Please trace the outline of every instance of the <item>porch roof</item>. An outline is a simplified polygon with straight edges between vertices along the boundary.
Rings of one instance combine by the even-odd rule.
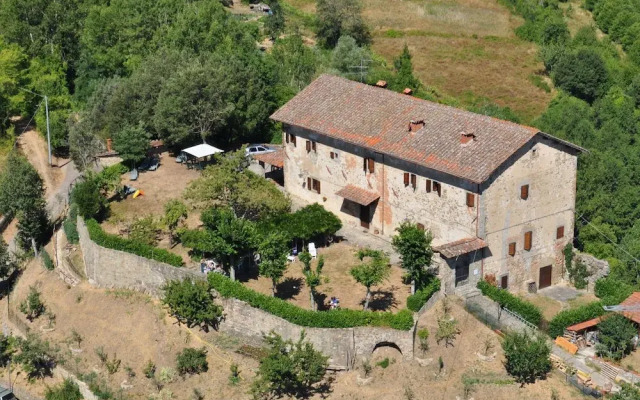
[[[358,187],[352,184],[345,186],[335,194],[346,199],[354,202],[361,205],[366,206],[370,204],[379,199],[379,194]]]
[[[459,256],[488,246],[485,241],[479,238],[475,237],[476,238],[466,238],[434,247],[433,250],[439,253],[446,258],[451,258]]]
[[[576,324],[570,326],[566,328],[566,330],[576,332],[580,332],[588,328],[596,326],[602,321],[601,317],[598,317],[593,319]]]

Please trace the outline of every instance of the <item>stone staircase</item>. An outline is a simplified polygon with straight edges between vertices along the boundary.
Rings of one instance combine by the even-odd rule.
[[[616,377],[619,375],[620,371],[618,368],[612,366],[607,363],[603,362],[596,362],[597,366],[600,367],[600,374],[612,380],[613,381],[615,381]]]
[[[459,296],[465,299],[469,299],[473,297],[479,296],[481,295],[481,291],[474,285],[468,284],[469,285],[465,285],[456,287],[454,293]]]

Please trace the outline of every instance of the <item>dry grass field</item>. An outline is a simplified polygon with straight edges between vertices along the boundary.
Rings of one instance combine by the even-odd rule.
[[[424,84],[445,95],[458,99],[462,106],[472,105],[485,98],[500,105],[512,108],[527,123],[543,112],[553,95],[532,83],[533,77],[543,71],[543,65],[537,58],[537,47],[516,37],[513,30],[523,22],[495,0],[363,0],[365,18],[371,27],[374,35],[373,50],[385,58],[389,63],[399,54],[406,42],[412,52],[415,73]],[[315,0],[285,0],[288,4],[305,13],[313,13],[315,9]]]

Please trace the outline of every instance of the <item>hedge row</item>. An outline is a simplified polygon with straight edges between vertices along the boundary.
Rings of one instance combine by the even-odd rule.
[[[417,313],[423,306],[436,292],[440,290],[441,283],[438,278],[433,278],[426,286],[419,290],[413,295],[409,296],[407,299],[407,308]]]
[[[569,326],[595,318],[604,315],[605,311],[604,311],[602,302],[596,301],[577,308],[563,311],[559,313],[549,322],[548,333],[550,337],[555,338],[564,334],[564,330]]]
[[[105,233],[97,221],[90,219],[85,222],[89,232],[90,238],[97,244],[104,247],[134,254],[143,257],[172,265],[176,267],[180,267],[184,264],[181,257],[166,250],[157,248],[137,241],[123,238],[116,235]]]
[[[63,229],[69,243],[76,244],[79,242],[79,235],[77,229],[77,204],[71,204],[70,211],[68,216],[63,223]]]
[[[502,307],[506,307],[511,311],[517,313],[526,320],[534,325],[539,326],[542,320],[542,313],[539,308],[532,304],[513,295],[506,290],[497,287],[490,284],[485,281],[479,281],[477,287],[481,290],[482,294],[499,303]]]
[[[209,284],[224,298],[235,298],[245,302],[254,307],[268,312],[300,326],[324,328],[347,328],[361,326],[377,326],[388,327],[399,330],[410,330],[413,326],[413,314],[408,310],[402,310],[395,314],[388,312],[376,312],[342,309],[327,311],[312,311],[300,308],[288,302],[278,298],[262,294],[248,288],[241,283],[230,279],[220,274],[210,273],[208,277]]]

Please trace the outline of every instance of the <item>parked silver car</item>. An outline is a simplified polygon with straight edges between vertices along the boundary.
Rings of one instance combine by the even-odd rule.
[[[270,153],[275,152],[275,150],[265,145],[259,144],[253,144],[246,147],[246,154],[248,155],[252,155]]]

